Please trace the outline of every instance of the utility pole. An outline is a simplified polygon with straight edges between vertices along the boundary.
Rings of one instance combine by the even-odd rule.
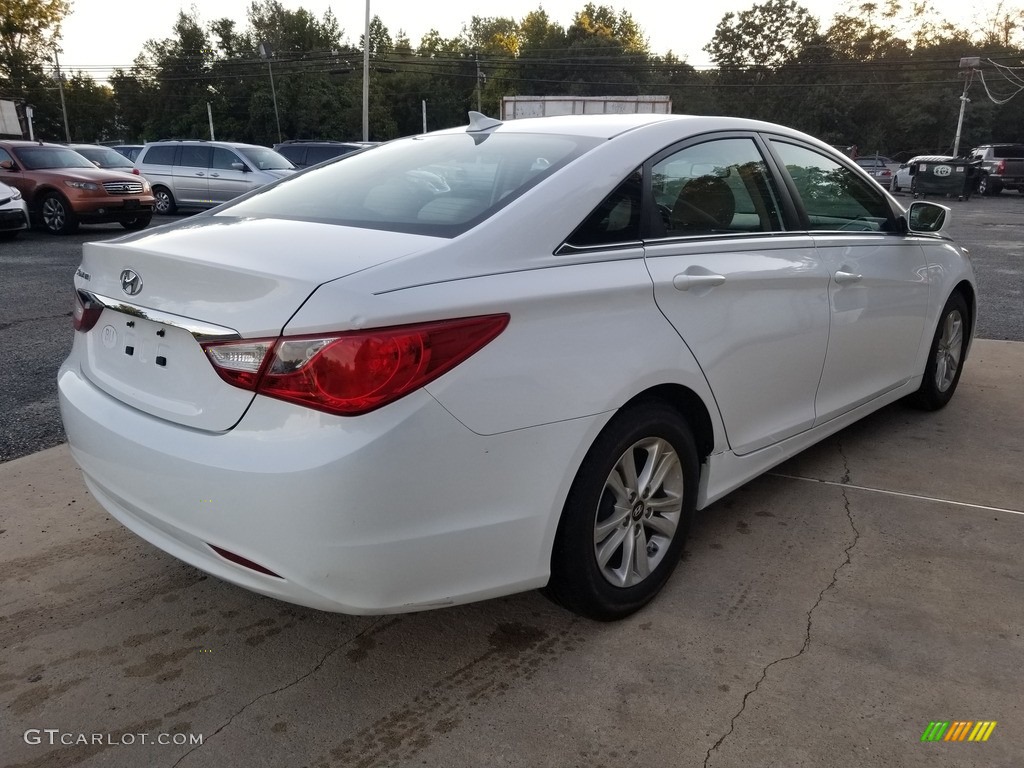
[[[962,70],[968,70],[964,74],[965,82],[963,91],[960,97],[961,102],[953,149],[952,153],[954,157],[959,157],[959,148],[966,105],[970,100],[967,96],[968,90],[973,78],[973,74],[976,69],[980,67],[980,57],[961,57],[959,67]]]
[[[482,112],[481,105],[481,101],[482,83],[486,78],[481,71],[478,56],[475,55],[476,61],[476,85],[477,107],[477,112]]]
[[[364,47],[362,109],[362,139],[364,142],[368,141],[369,129],[368,110],[369,88],[370,15],[370,0],[366,0],[365,24],[364,33]]]
[[[71,143],[68,119],[63,86],[63,77],[60,68],[57,48],[53,50],[56,68],[56,75],[59,91],[65,131],[66,139],[66,143]]]
[[[264,41],[259,43],[259,52],[262,58],[267,60],[271,86],[273,103],[278,137],[278,143],[282,143],[282,136],[280,124],[276,94],[272,72],[271,59],[273,52],[269,42]],[[211,134],[212,132],[212,118],[211,120]]]

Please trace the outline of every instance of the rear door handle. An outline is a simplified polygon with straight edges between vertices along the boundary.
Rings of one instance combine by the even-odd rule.
[[[846,284],[859,282],[863,279],[863,275],[844,271],[837,271],[834,276],[837,284]]]
[[[682,273],[677,275],[673,279],[673,285],[677,290],[686,291],[695,288],[709,288],[719,286],[725,283],[726,279],[724,275],[710,274],[692,274]]]
[[[215,178],[219,178],[219,174],[217,173],[211,173],[210,176]]]

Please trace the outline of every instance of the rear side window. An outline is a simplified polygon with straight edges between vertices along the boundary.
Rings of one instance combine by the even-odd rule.
[[[883,192],[875,184],[862,178],[857,173],[815,150],[773,139],[772,144],[790,175],[802,202],[809,220],[809,229],[817,231],[889,231],[892,227],[891,212]]]
[[[318,147],[308,147],[306,163],[312,165],[353,151],[353,148],[324,146]]]
[[[664,225],[663,236],[698,235],[779,231],[782,227],[778,194],[772,182],[764,160],[754,141],[749,138],[730,138],[709,141],[687,147],[653,164],[652,178],[654,198],[660,212],[660,223]]]
[[[209,168],[211,153],[209,147],[204,146],[186,145],[182,145],[177,165],[190,167]]]
[[[306,147],[290,146],[278,148],[278,153],[294,164],[300,164],[304,163],[303,157],[306,151]]]
[[[143,156],[141,162],[150,164],[169,165],[173,165],[176,146],[154,146],[149,148]]]
[[[472,134],[468,132],[410,138],[389,143],[339,162],[313,169],[224,209],[220,215],[302,219],[357,227],[449,237],[454,237],[482,221],[575,158],[598,143],[598,138],[512,133]]]

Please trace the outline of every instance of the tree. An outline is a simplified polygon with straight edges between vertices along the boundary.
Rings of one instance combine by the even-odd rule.
[[[61,109],[58,92],[51,75],[54,71],[54,54],[60,39],[61,24],[70,10],[70,3],[65,0],[0,0],[0,96],[21,99],[35,107],[34,132],[41,138],[63,138],[64,134]]]
[[[792,0],[768,0],[763,5],[755,5],[746,11],[726,13],[717,26],[713,39],[704,49],[720,68],[733,69],[752,67],[756,69],[776,69],[799,57],[804,47],[814,39],[818,32],[818,21],[809,11]]]

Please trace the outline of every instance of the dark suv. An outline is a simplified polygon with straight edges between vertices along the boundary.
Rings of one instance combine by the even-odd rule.
[[[274,150],[288,159],[297,168],[302,168],[322,162],[326,160],[374,146],[376,142],[348,142],[321,140],[289,140],[274,146]]]

